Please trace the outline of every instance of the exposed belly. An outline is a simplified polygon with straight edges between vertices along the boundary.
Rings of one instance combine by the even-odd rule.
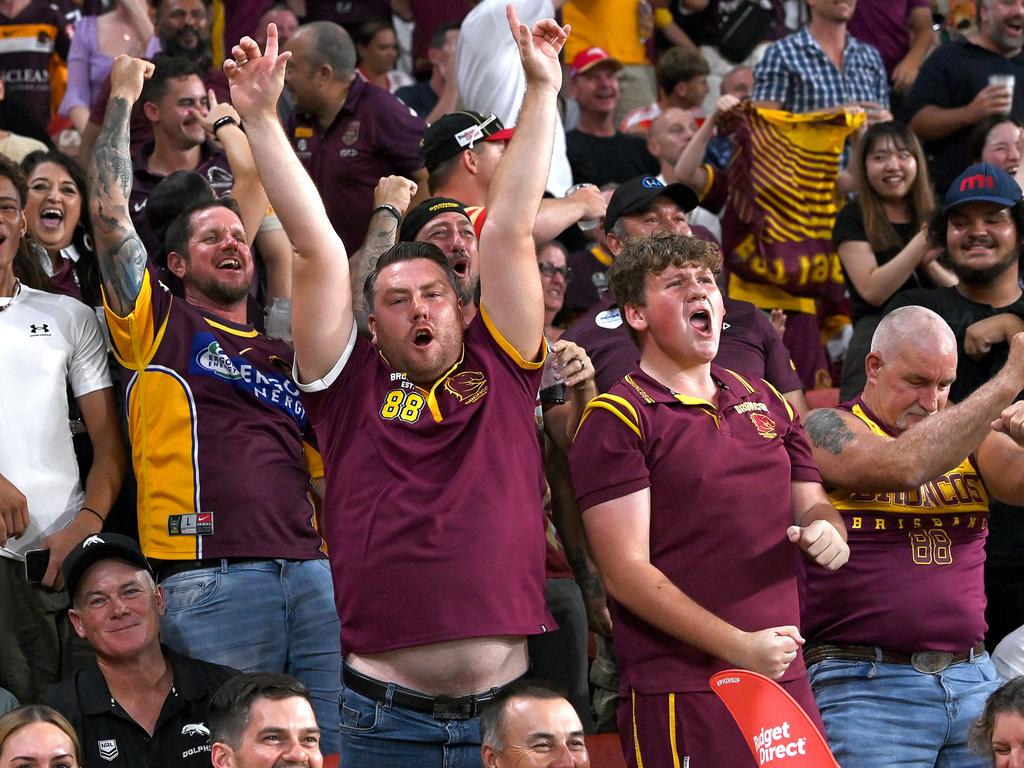
[[[528,668],[527,645],[524,637],[480,637],[418,646],[374,654],[349,653],[344,660],[351,668],[383,682],[393,682],[404,687],[430,695],[461,696],[480,693],[509,682],[524,674]]]

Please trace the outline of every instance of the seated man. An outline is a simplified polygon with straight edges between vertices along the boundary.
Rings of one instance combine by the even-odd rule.
[[[304,765],[308,768],[321,768],[324,760],[320,750],[320,733],[307,689],[294,678],[279,673],[243,673],[227,681],[214,695],[209,708],[209,735],[212,746],[211,759],[214,768],[261,768],[280,765]]]
[[[516,681],[502,688],[482,714],[480,720],[483,761],[485,768],[511,768],[524,765],[540,765],[538,758],[543,758],[545,765],[576,766],[584,768],[590,764],[581,721],[570,702],[557,692],[543,685],[526,681]]]
[[[708,687],[708,676],[730,667],[743,667],[775,678],[816,719],[817,713],[801,659],[795,544],[815,562],[811,570],[838,570],[848,558],[843,521],[826,497],[800,423],[783,395],[765,382],[715,366],[725,309],[713,275],[722,260],[716,245],[695,238],[670,234],[629,240],[610,270],[611,287],[640,349],[639,367],[589,403],[570,453],[572,475],[588,539],[613,604],[613,641],[620,668],[619,734],[631,766],[691,763],[705,767],[736,768],[755,765],[749,750],[726,709]]]
[[[806,420],[815,458],[835,506],[841,511],[849,533],[851,564],[836,575],[808,571],[804,625],[808,641],[804,656],[832,750],[844,768],[951,765],[960,768],[990,764],[967,747],[968,728],[999,681],[982,641],[986,630],[983,573],[990,498],[1018,504],[1024,501],[1024,402],[1009,406],[1024,386],[1024,333],[1013,338],[1009,360],[997,375],[957,405],[945,408],[957,367],[957,342],[951,329],[939,315],[924,307],[908,306],[890,312],[876,329],[865,365],[868,380],[862,395],[836,408],[813,411]]]
[[[156,586],[151,568],[134,540],[118,534],[102,533],[89,536],[77,545],[64,561],[63,574],[73,607],[67,612],[77,634],[89,642],[96,654],[96,661],[46,692],[43,700],[63,714],[74,726],[83,747],[84,765],[147,766],[154,768],[208,768],[210,762],[209,731],[205,723],[211,696],[223,682],[238,673],[234,669],[183,656],[160,644],[159,627],[165,604],[163,588]]]

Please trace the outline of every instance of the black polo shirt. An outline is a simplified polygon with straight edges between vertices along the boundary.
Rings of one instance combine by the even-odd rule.
[[[237,674],[235,669],[185,657],[162,645],[163,651],[173,670],[173,685],[160,714],[152,737],[126,713],[112,697],[106,682],[95,661],[63,682],[49,688],[44,695],[44,702],[62,713],[74,726],[82,744],[84,765],[96,768],[210,768],[209,730],[206,721],[209,701],[223,682]]]

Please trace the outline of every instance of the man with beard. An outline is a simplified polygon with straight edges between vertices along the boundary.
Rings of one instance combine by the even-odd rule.
[[[192,203],[169,225],[165,239],[168,270],[184,283],[184,298],[173,296],[157,279],[128,213],[133,171],[128,154],[128,116],[154,64],[120,55],[113,64],[111,99],[89,170],[90,211],[105,291],[106,315],[116,354],[123,367],[133,463],[137,479],[140,542],[165,592],[168,610],[162,623],[164,641],[179,652],[244,670],[284,671],[298,678],[310,689],[328,752],[337,751],[337,702],[340,672],[339,628],[322,540],[315,526],[315,506],[307,460],[315,467],[320,462],[303,439],[309,423],[289,372],[293,355],[287,345],[264,336],[247,323],[247,296],[254,264],[234,202],[229,199]]]
[[[900,306],[915,305],[925,306],[943,317],[953,330],[957,343],[958,358],[955,381],[950,388],[950,400],[958,403],[991,378],[1005,365],[1009,352],[1008,338],[1024,327],[1024,300],[1019,282],[1020,233],[1024,232],[1024,206],[1019,186],[1003,169],[987,164],[975,164],[966,169],[948,188],[944,208],[937,212],[929,225],[929,240],[946,251],[940,259],[960,278],[957,287],[912,290],[896,295],[887,308],[887,313]],[[1024,542],[1024,510],[993,502],[985,568],[988,630],[985,638],[990,648],[1020,624],[1024,610],[1024,574],[1019,555]]]
[[[967,139],[973,126],[989,115],[1008,114],[1018,121],[1024,118],[1024,99],[1019,88],[989,82],[992,75],[1008,75],[1015,78],[1018,85],[1024,84],[1024,3],[1020,0],[977,0],[978,31],[971,36],[950,41],[939,47],[925,60],[909,93],[901,116],[924,143],[928,155],[936,190],[943,190],[968,161]]]
[[[942,318],[927,308],[910,306],[891,311],[877,327],[865,363],[867,381],[862,394],[837,408],[813,411],[806,420],[814,455],[830,497],[846,522],[851,553],[850,563],[836,575],[808,569],[803,625],[807,640],[803,655],[831,748],[843,768],[955,765],[959,768],[981,768],[992,763],[968,748],[967,731],[1000,681],[985,648],[983,568],[990,501],[1024,502],[1024,452],[1020,445],[1024,403],[1011,403],[1024,386],[1024,333],[1013,338],[1009,360],[999,373],[959,404],[945,407],[957,367],[957,340]]]
[[[146,56],[151,59],[159,53],[169,56],[186,58],[194,62],[202,80],[213,91],[220,102],[227,101],[229,97],[226,79],[221,69],[211,64],[211,51],[210,24],[205,0],[163,0],[157,6],[156,34],[147,49]],[[103,122],[110,94],[109,77],[99,91],[90,113],[89,120],[83,133],[79,157],[88,157]],[[131,137],[133,149],[151,136],[149,123],[142,113],[141,107],[132,112],[131,125]]]

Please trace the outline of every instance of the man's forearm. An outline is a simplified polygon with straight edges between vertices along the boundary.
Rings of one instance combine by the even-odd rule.
[[[910,127],[921,140],[928,141],[939,140],[971,125],[974,121],[968,105],[954,108],[943,108],[933,105],[927,105],[917,112],[910,121]]]
[[[107,302],[114,311],[123,317],[131,310],[140,291],[147,260],[147,254],[131,223],[128,203],[133,177],[133,168],[129,152],[129,118],[133,103],[130,99],[114,95],[109,101],[105,119],[93,148],[88,177],[91,216],[99,266],[103,278]]]
[[[367,277],[373,271],[380,256],[395,244],[398,236],[399,220],[389,209],[380,209],[371,216],[366,237],[362,245],[353,255],[349,264],[352,277],[353,308],[358,318],[369,310],[364,305],[362,290]]]

